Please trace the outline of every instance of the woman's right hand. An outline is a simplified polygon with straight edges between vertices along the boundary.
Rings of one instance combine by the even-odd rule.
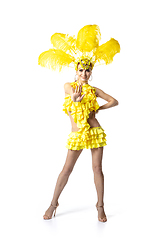
[[[85,95],[86,94],[81,95],[82,90],[82,86],[80,84],[79,87],[77,85],[76,88],[77,89],[71,88],[71,98],[73,101],[74,102],[78,102],[82,101],[82,100]]]

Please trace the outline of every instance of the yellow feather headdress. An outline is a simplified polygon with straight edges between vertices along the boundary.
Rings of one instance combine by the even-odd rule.
[[[113,38],[103,44],[99,46],[99,42],[101,38],[100,28],[96,25],[87,25],[78,31],[77,39],[73,36],[69,36],[68,34],[56,33],[51,36],[51,42],[53,45],[53,49],[49,49],[48,51],[41,53],[38,59],[38,64],[42,66],[42,67],[46,67],[54,70],[59,69],[60,72],[64,66],[71,66],[71,64],[75,64],[75,69],[77,70],[78,63],[80,63],[82,68],[87,69],[91,67],[92,69],[95,63],[102,64],[102,63],[107,64],[111,63],[115,54],[120,52],[120,46],[117,40]]]

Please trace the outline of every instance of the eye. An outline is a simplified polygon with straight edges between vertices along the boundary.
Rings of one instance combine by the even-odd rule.
[[[78,70],[81,72],[83,72],[83,69]]]
[[[85,70],[88,72],[90,72],[90,69]]]

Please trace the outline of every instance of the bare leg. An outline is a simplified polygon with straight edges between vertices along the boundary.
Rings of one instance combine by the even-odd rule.
[[[54,192],[53,198],[50,206],[45,213],[46,214],[42,217],[45,219],[48,219],[52,217],[53,212],[55,209],[58,202],[58,199],[67,182],[70,175],[76,162],[82,151],[82,150],[77,151],[72,150],[68,150],[68,152],[65,164],[61,172],[58,177]]]
[[[102,163],[103,151],[103,147],[98,148],[92,149],[91,148],[92,158],[92,166],[94,174],[94,180],[96,188],[98,200],[97,204],[98,216],[99,221],[100,221],[104,222],[108,220],[107,219],[104,210],[104,204],[103,200],[104,196],[104,176],[102,170]]]

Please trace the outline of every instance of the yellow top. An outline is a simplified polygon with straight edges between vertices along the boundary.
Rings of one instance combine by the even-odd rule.
[[[82,95],[85,94],[81,102],[73,102],[70,95],[69,94],[65,97],[65,101],[63,105],[63,110],[68,116],[68,112],[71,112],[72,118],[73,116],[74,121],[77,125],[77,126],[80,130],[77,132],[81,132],[82,135],[86,136],[88,129],[89,131],[90,126],[87,121],[90,112],[95,111],[95,112],[99,109],[99,105],[96,100],[96,96],[95,91],[97,90],[88,84],[84,84],[82,87]],[[78,82],[74,82],[70,84],[75,90],[76,86],[79,86]]]

